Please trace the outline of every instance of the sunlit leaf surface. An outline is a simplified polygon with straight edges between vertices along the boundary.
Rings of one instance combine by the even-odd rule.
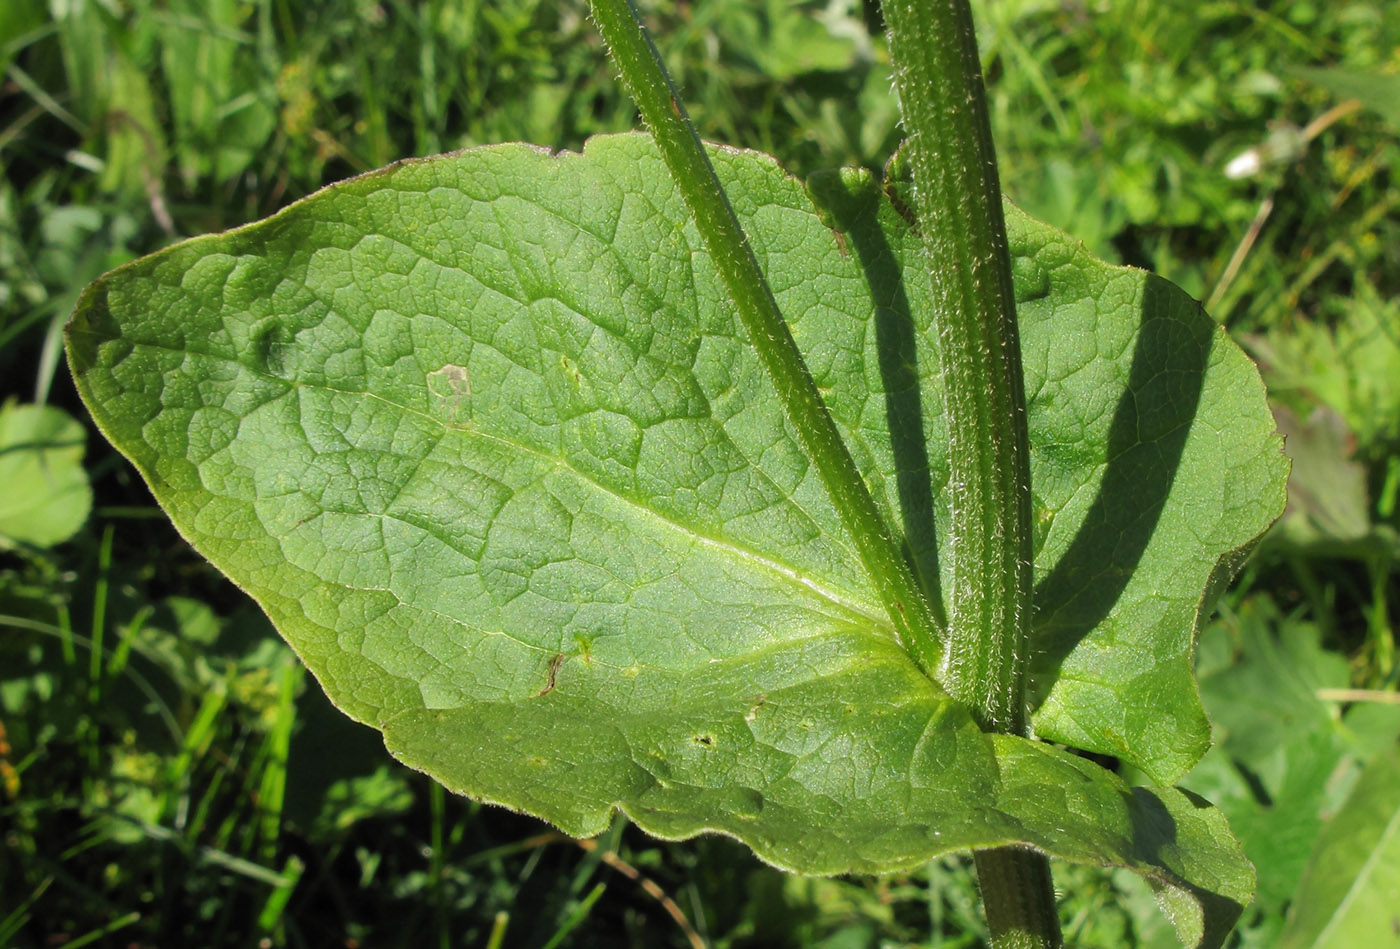
[[[1163,888],[1163,904],[1188,940],[1217,941],[1252,889],[1252,875],[1217,810],[1176,790],[1131,790],[1096,764],[1023,739],[988,738],[899,649],[837,517],[784,418],[649,139],[636,135],[593,139],[582,156],[504,145],[400,164],[335,186],[256,226],[188,242],[114,272],[86,291],[69,329],[70,361],[98,424],[137,465],[184,536],[261,603],[342,710],[381,729],[392,752],[459,792],[532,812],[577,835],[599,833],[616,806],[662,837],[728,832],[780,867],[823,873],[907,868],[947,850],[1020,841],[1074,861],[1135,867]],[[1190,673],[1197,615],[1236,557],[1281,509],[1284,464],[1255,369],[1189,298],[1161,280],[1094,260],[1076,242],[1011,210],[1038,516],[1036,726],[1043,737],[1124,757],[1168,783],[1200,757],[1209,735]],[[808,192],[763,155],[716,149],[719,171],[851,451],[928,587],[939,587],[946,465],[924,279],[903,199],[856,171],[820,177]]]

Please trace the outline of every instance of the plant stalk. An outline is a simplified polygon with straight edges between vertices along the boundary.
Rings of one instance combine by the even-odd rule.
[[[1023,377],[1001,193],[969,0],[886,0],[882,3],[914,184],[914,198],[929,271],[949,434],[951,573],[947,664],[939,678],[952,696],[966,704],[984,731],[1028,735],[1025,689],[1031,607],[1033,553],[1028,440]],[[1059,946],[1060,935],[1047,857],[1023,848],[1007,847],[974,854],[995,949]]]
[[[902,646],[926,674],[932,676],[942,661],[941,631],[928,602],[880,514],[819,393],[711,163],[652,42],[629,0],[592,0],[593,17],[620,72],[624,86],[635,101],[690,212],[707,249],[807,455],[817,471],[885,607]]]

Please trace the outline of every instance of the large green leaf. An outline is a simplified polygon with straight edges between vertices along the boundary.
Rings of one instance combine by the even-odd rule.
[[[393,753],[459,791],[544,816],[572,834],[598,833],[615,806],[663,837],[717,830],[742,838],[770,862],[809,872],[893,870],[952,849],[1020,841],[1074,861],[1130,866],[1153,878],[1187,939],[1219,939],[1253,882],[1218,812],[1180,792],[1131,790],[1095,764],[1025,740],[988,737],[900,651],[824,491],[808,466],[648,138],[594,138],[582,156],[504,145],[396,166],[337,185],[258,225],[180,245],[115,272],[86,291],[68,331],[72,368],[99,425],[135,463],[184,535],[259,601],[344,711],[383,730]],[[1234,557],[1281,510],[1284,464],[1252,365],[1187,297],[1160,280],[1091,259],[1076,243],[1012,210],[1040,526],[1039,730],[1048,737],[1125,756],[1168,781],[1197,759],[1208,737],[1190,671],[1191,636],[1202,606]],[[864,172],[825,176],[807,193],[765,156],[717,148],[717,166],[829,405],[881,505],[928,584],[937,587],[945,469],[942,420],[916,239],[894,202]]]

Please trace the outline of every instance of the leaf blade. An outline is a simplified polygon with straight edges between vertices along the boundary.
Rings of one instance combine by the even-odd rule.
[[[903,867],[946,849],[1022,842],[1067,859],[1136,867],[1199,908],[1204,889],[1221,897],[1181,930],[1207,942],[1249,896],[1247,863],[1167,791],[1148,807],[1105,771],[1029,743],[994,744],[899,651],[844,532],[779,409],[650,145],[640,136],[593,139],[581,156],[503,145],[398,165],[336,186],[256,226],[183,244],[118,271],[85,292],[69,330],[70,364],[101,429],[136,463],[183,534],[257,599],[345,712],[381,728],[398,755],[458,790],[544,815],[576,833],[594,829],[615,804],[662,836],[716,829],[742,837],[770,861],[815,872]],[[917,356],[929,344],[919,289],[902,277],[917,240],[878,184],[856,172],[812,185],[816,203],[769,158],[717,148],[713,156],[823,393],[888,522],[902,527],[910,558],[926,578],[939,577],[942,462],[936,376]],[[1046,361],[1084,328],[1127,341],[1113,360],[1092,359],[1071,413],[1122,400],[1146,289],[1141,274],[1088,261],[1060,236],[1011,213],[1040,386],[1032,420],[1066,404],[1045,396]],[[1155,689],[1137,727],[1090,738],[1125,747],[1162,708],[1183,719],[1139,756],[1167,776],[1194,752],[1190,636],[1205,583],[1231,548],[1215,538],[1188,553],[1197,587],[1171,593],[1172,641],[1159,656],[1101,663],[1111,702],[1067,707],[1107,720],[1125,714],[1134,682],[1170,668],[1174,686]],[[1041,481],[1070,500],[1096,492],[1105,440],[1083,435],[1077,475],[1055,474],[1056,425],[1042,423]],[[1249,479],[1212,474],[1210,484],[1268,482],[1274,443],[1256,431],[1262,401],[1239,440]],[[1195,314],[1204,352],[1249,382],[1247,362]],[[1163,851],[1143,829],[1165,809],[1195,863]],[[1170,349],[1176,324],[1196,312],[1168,294],[1155,347]],[[1077,528],[1041,536],[1045,576],[1072,547]],[[1236,547],[1261,529],[1269,511],[1257,508],[1230,525]],[[1082,784],[1076,817],[1036,803]],[[1234,414],[1230,381],[1206,380],[1200,388]],[[1202,506],[1169,490],[1159,519],[1188,535],[1169,505]],[[1222,435],[1182,454],[1206,467]],[[780,726],[759,742],[760,717],[778,710]],[[1102,655],[1121,628],[1085,642]],[[1163,598],[1149,583],[1134,603]]]

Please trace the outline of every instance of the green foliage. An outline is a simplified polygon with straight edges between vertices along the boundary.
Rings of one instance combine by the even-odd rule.
[[[171,121],[175,151],[175,171],[187,184],[211,177],[217,180],[237,180],[254,162],[276,129],[278,101],[260,81],[268,63],[251,54],[252,38],[242,32],[251,19],[252,7],[237,0],[177,1],[166,3],[157,33],[164,75],[169,78]],[[176,80],[192,71],[201,78],[197,83]],[[147,146],[152,153],[160,145],[153,139]]]
[[[1400,377],[1400,299],[1383,299],[1374,286],[1364,282],[1356,287],[1353,295],[1342,308],[1337,325],[1308,321],[1285,327],[1252,342],[1275,400],[1298,411],[1320,403],[1342,418],[1363,457],[1380,458],[1400,448],[1400,435],[1394,424],[1400,417],[1400,387],[1393,381]]]
[[[576,945],[687,945],[666,915],[637,885],[571,846],[539,845],[540,824],[450,798],[435,811],[428,784],[387,759],[376,736],[341,719],[310,687],[296,700],[285,805],[275,840],[252,806],[263,786],[274,669],[286,656],[235,591],[185,547],[117,456],[91,432],[86,466],[97,494],[95,513],[69,543],[0,553],[0,695],[9,750],[0,749],[0,815],[12,859],[0,860],[0,943],[29,947],[122,925],[107,941],[246,946],[273,932],[290,945],[486,943],[501,916],[505,945],[544,945],[600,882],[607,887],[569,939]],[[1262,546],[1243,577],[1250,597],[1269,599],[1329,656],[1348,659],[1347,685],[1390,691],[1397,571],[1373,540],[1400,526],[1395,373],[1360,368],[1383,345],[1400,267],[1394,187],[1400,148],[1394,123],[1372,108],[1346,115],[1297,153],[1245,180],[1225,180],[1219,169],[1282,125],[1296,131],[1342,100],[1297,67],[1394,77],[1400,8],[1383,2],[1069,3],[1026,1],[979,8],[1004,183],[1012,199],[1088,242],[1099,255],[1152,268],[1213,303],[1210,313],[1238,330],[1295,417],[1311,420],[1320,393],[1349,393],[1312,441],[1313,497],[1331,503],[1344,485],[1349,541],[1302,507]],[[232,31],[201,12],[171,19],[168,4],[0,2],[0,64],[11,64],[0,99],[0,400],[50,401],[82,416],[65,375],[42,357],[84,283],[179,236],[242,224],[336,179],[401,156],[515,139],[578,149],[587,134],[635,126],[579,3],[254,2]],[[877,19],[857,4],[704,3],[643,3],[704,136],[771,151],[795,174],[848,164],[880,168],[900,137]],[[630,831],[600,842],[670,893],[712,946],[981,944],[971,868],[953,857],[907,876],[842,882],[841,912],[830,911],[830,888],[785,880],[721,837],[665,845]],[[1126,874],[1056,865],[1066,937],[1082,946],[1177,945],[1145,890]],[[273,102],[278,122],[241,176],[220,178],[208,162],[187,178],[172,156],[217,139],[217,128],[175,127],[172,85],[224,89],[226,109]],[[174,807],[136,843],[107,838],[121,825],[82,808],[90,788],[133,786],[152,754],[175,783]],[[101,627],[110,661],[139,613],[198,601],[224,632],[212,648],[200,623],[147,619],[108,676],[113,700],[90,704],[87,641]],[[850,51],[846,67],[824,39],[825,72],[768,53],[775,30],[811,34],[815,16]],[[227,661],[241,669],[211,731],[186,755],[165,720],[189,726]],[[179,35],[189,45],[238,44],[237,83],[162,52]],[[1265,899],[1243,920],[1244,945],[1275,945],[1283,907]],[[78,66],[105,62],[135,91],[127,108]],[[1233,278],[1226,266],[1266,197],[1274,207]],[[1234,823],[1269,805],[1256,786],[1241,818],[1231,794],[1219,801]],[[1341,709],[1352,733],[1380,707],[1371,702]],[[292,891],[280,875],[290,853],[308,862]],[[1343,795],[1368,757],[1357,752],[1334,791]],[[1320,769],[1301,770],[1288,783],[1300,800],[1304,779],[1326,784]],[[110,527],[116,542],[106,572],[100,567],[101,539]],[[1276,851],[1252,854],[1266,888]],[[106,623],[93,623],[95,590],[107,589]],[[1269,624],[1280,643],[1296,635],[1290,621]],[[1310,347],[1335,344],[1338,358],[1314,359]],[[1357,921],[1359,943],[1386,938]],[[1247,707],[1263,685],[1230,695]]]
[[[1096,254],[1152,269],[1204,300],[1215,318],[1248,330],[1271,328],[1301,311],[1348,301],[1354,277],[1368,277],[1393,296],[1400,265],[1400,227],[1390,186],[1400,169],[1400,146],[1395,127],[1376,113],[1361,113],[1333,125],[1301,150],[1247,178],[1234,181],[1219,173],[1235,155],[1264,143],[1279,129],[1296,132],[1358,88],[1330,92],[1309,68],[1325,67],[1366,74],[1377,89],[1400,71],[1400,15],[1393,4],[1371,0],[1342,4],[1271,0],[1262,3],[1116,2],[1092,5],[1026,0],[976,3],[1003,183],[1008,195],[1036,217],[1056,223],[1087,243]],[[1228,264],[1265,198],[1272,203],[1267,227],[1234,276]]]
[[[1363,72],[1337,68],[1323,69],[1300,69],[1295,70],[1297,75],[1330,91],[1344,99],[1355,99],[1362,105],[1382,115],[1394,126],[1400,127],[1400,76],[1386,75],[1379,72]]]
[[[87,518],[92,502],[91,488],[81,464],[87,435],[82,425],[60,409],[20,404],[10,401],[0,407],[0,483],[6,486],[0,505],[0,548],[15,544],[30,544],[41,547],[53,546],[72,537]]]
[[[1364,944],[1377,946],[1400,945],[1400,917],[1395,902],[1400,885],[1400,756],[1393,744],[1364,774],[1340,811],[1333,817],[1320,837],[1279,944],[1282,949],[1301,949]]]
[[[1018,839],[1071,859],[1140,865],[1164,858],[1145,821],[1152,807],[1173,812],[1185,878],[1249,877],[1208,855],[1223,828],[1166,792],[1123,808],[1123,789],[1043,747],[998,741],[998,764],[964,712],[937,692],[896,645],[828,500],[812,475],[731,312],[646,138],[594,139],[583,156],[556,158],[516,145],[398,166],[334,188],[255,228],[192,242],[124,269],[87,292],[69,329],[75,375],[101,427],[135,461],[186,536],[260,601],[343,709],[383,729],[392,752],[459,791],[543,815],[572,834],[598,834],[617,804],[644,828],[670,838],[721,828],[775,863],[811,872],[900,869],[952,848]],[[1170,780],[1205,749],[1189,664],[1190,631],[1217,561],[1250,541],[1279,510],[1282,462],[1249,365],[1188,299],[1137,272],[1103,267],[1052,231],[1013,214],[1041,527],[1042,635],[1059,645],[1043,669],[1043,734],[1122,754]],[[717,152],[720,171],[799,340],[887,515],[932,578],[943,555],[922,523],[945,522],[944,460],[936,376],[920,359],[930,331],[909,226],[868,176],[830,177],[814,188],[828,223],[773,163],[750,154]],[[1127,657],[1106,647],[1140,634]]]
[[[1341,715],[1337,699],[1328,696],[1348,686],[1348,668],[1343,657],[1322,649],[1317,625],[1281,615],[1270,599],[1253,597],[1208,628],[1202,637],[1198,662],[1202,694],[1215,725],[1217,743],[1185,781],[1186,786],[1218,803],[1260,871],[1254,915],[1270,927],[1254,937],[1260,945],[1273,944],[1286,907],[1306,904],[1299,885],[1320,832],[1338,810],[1363,766],[1400,738],[1400,705],[1360,703],[1349,705]]]

